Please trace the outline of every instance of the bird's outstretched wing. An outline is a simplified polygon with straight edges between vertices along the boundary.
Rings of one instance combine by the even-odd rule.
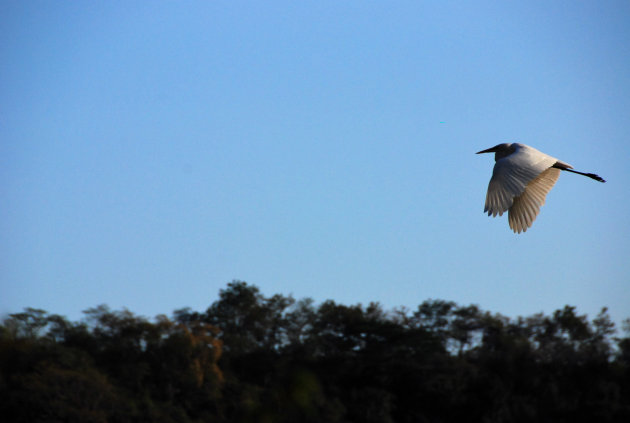
[[[559,177],[561,170],[556,168],[551,167],[541,173],[534,179],[527,184],[523,193],[514,198],[512,206],[509,208],[508,219],[510,228],[516,233],[524,232],[531,227],[539,212],[542,205],[544,205],[546,196],[551,189],[555,184]]]
[[[533,148],[523,145],[519,145],[519,148],[513,153],[503,158],[496,161],[488,188],[484,211],[493,216],[501,215],[511,207],[515,198],[523,194],[527,185],[536,178],[543,172],[555,164],[558,160],[541,152]]]

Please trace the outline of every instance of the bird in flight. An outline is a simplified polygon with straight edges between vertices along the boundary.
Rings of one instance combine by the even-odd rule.
[[[524,232],[532,225],[545,201],[546,196],[556,182],[561,170],[586,176],[600,182],[606,181],[596,174],[575,171],[571,165],[543,153],[529,146],[519,143],[503,143],[477,153],[495,153],[495,164],[486,197],[484,212],[488,212],[488,216],[500,216],[508,210],[508,219],[510,228],[516,233]]]

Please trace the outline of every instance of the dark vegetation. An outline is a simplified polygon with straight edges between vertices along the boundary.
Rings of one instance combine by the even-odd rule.
[[[590,321],[570,306],[548,315],[514,319],[445,301],[425,301],[414,311],[402,310],[385,311],[377,304],[347,306],[328,301],[316,306],[309,299],[298,300],[280,295],[265,298],[255,286],[235,281],[220,292],[220,298],[204,312],[180,309],[170,318],[161,315],[151,321],[127,311],[112,311],[103,305],[86,311],[83,321],[71,322],[62,317],[32,308],[9,316],[0,327],[0,414],[6,422],[454,422],[630,422],[630,334],[619,339],[605,309]]]

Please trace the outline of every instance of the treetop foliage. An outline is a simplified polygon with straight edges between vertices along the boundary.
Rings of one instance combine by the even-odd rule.
[[[218,299],[202,312],[185,308],[150,320],[126,310],[112,311],[104,304],[84,311],[85,317],[78,323],[33,307],[9,316],[0,327],[0,412],[14,422],[358,422],[565,422],[586,421],[613,422],[630,421],[630,319],[623,335],[618,334],[605,309],[591,320],[569,305],[549,315],[539,314],[514,319],[444,300],[426,300],[413,311],[405,309],[384,310],[378,303],[343,305],[330,300],[317,305],[310,299],[297,299],[277,294],[266,298],[256,286],[235,280],[220,291]]]

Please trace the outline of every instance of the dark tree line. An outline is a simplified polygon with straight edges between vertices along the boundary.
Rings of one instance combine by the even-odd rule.
[[[415,311],[400,309],[385,311],[377,304],[345,306],[329,300],[317,306],[309,299],[298,300],[280,295],[264,297],[256,287],[236,280],[220,291],[220,298],[205,311],[177,310],[171,318],[161,315],[151,321],[125,310],[113,311],[103,305],[86,311],[84,320],[75,322],[34,308],[9,316],[0,327],[0,417],[7,422],[460,422],[630,422],[630,334],[619,337],[605,310],[590,321],[569,305],[553,314],[514,319],[446,301],[431,300],[421,303]]]

